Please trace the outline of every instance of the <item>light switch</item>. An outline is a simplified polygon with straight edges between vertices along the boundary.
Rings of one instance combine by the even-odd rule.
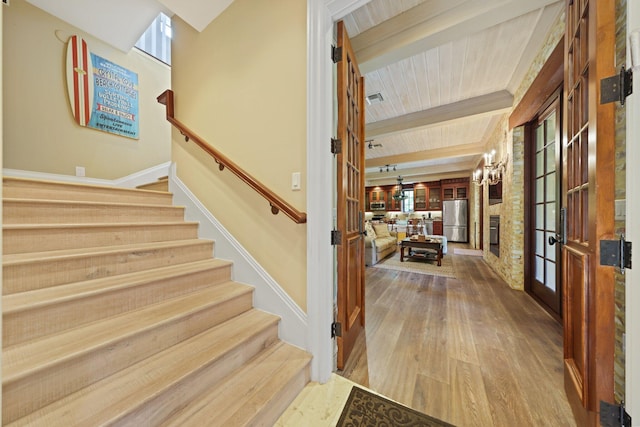
[[[300,172],[295,172],[293,173],[292,174],[292,184],[291,186],[292,190],[300,190],[301,188],[301,177]]]

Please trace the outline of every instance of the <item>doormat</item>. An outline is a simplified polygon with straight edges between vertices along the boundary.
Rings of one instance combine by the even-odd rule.
[[[407,426],[416,427],[455,427],[450,424],[429,416],[358,387],[353,386],[336,427],[376,427],[380,426],[399,427]]]
[[[444,255],[441,260],[441,266],[437,266],[437,263],[433,260],[418,260],[405,258],[404,262],[400,262],[399,249],[393,256],[383,260],[372,266],[378,268],[409,272],[437,276],[454,278],[456,277],[454,271],[451,256]]]

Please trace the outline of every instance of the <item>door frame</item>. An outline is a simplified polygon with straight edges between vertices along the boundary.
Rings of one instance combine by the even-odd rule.
[[[634,92],[627,100],[626,107],[627,120],[626,125],[626,157],[627,161],[626,176],[626,218],[638,218],[640,214],[640,197],[630,197],[634,194],[629,190],[640,181],[640,148],[637,144],[640,140],[640,121],[636,120],[640,112],[640,85],[636,78]],[[640,360],[640,328],[633,325],[640,325],[640,311],[632,309],[640,305],[640,272],[636,270],[626,270],[626,291],[625,312],[626,338],[626,352],[625,357],[627,361]],[[625,404],[629,413],[637,420],[640,415],[640,364],[627,363],[625,367]],[[640,28],[640,2],[629,1],[627,5],[627,41],[632,31]],[[640,242],[640,222],[628,220],[626,224],[626,238],[631,241]],[[631,64],[630,56],[627,56],[627,64]]]
[[[560,295],[559,312],[555,312],[544,300],[534,293],[534,287],[535,231],[535,219],[533,213],[535,209],[535,201],[533,197],[535,185],[535,146],[533,145],[535,129],[540,117],[543,117],[554,104],[559,118],[556,124],[557,144],[556,151],[560,152],[560,161],[556,163],[556,174],[558,211],[556,215],[557,231],[560,231],[560,212],[562,193],[562,165],[563,119],[562,86],[559,86],[546,100],[540,109],[525,127],[524,199],[525,212],[524,217],[525,230],[524,241],[524,290],[557,321],[562,321],[562,273],[561,250],[557,251],[556,263],[557,291]]]
[[[324,383],[329,380],[334,369],[334,355],[335,341],[331,337],[331,326],[336,295],[335,278],[334,250],[331,245],[330,232],[333,228],[335,215],[335,169],[334,160],[329,148],[330,140],[336,132],[333,113],[334,91],[334,73],[331,59],[331,46],[335,43],[334,32],[335,23],[349,13],[372,0],[307,0],[307,141],[307,278],[307,330],[308,342],[307,349],[313,356],[311,363],[311,380]]]

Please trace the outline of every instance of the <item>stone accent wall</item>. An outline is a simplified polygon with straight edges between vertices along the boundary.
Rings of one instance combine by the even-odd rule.
[[[513,288],[523,290],[524,286],[524,138],[524,127],[508,130],[508,118],[506,115],[497,125],[487,143],[487,151],[496,150],[496,157],[498,161],[506,156],[508,157],[507,169],[503,181],[503,202],[495,205],[488,205],[488,189],[485,185],[483,205],[484,206],[483,243],[484,260]],[[552,27],[543,45],[533,61],[525,77],[514,95],[514,106],[518,104],[563,36],[565,29],[565,12],[562,12]],[[501,219],[500,248],[500,258],[489,252],[489,215],[500,215]],[[479,208],[475,208],[472,212],[472,222],[479,217]],[[479,197],[477,188],[474,196]]]
[[[624,337],[626,328],[625,321],[625,276],[616,272],[615,279],[615,348],[614,371],[614,389],[615,397],[618,402],[625,400],[625,360]],[[616,172],[615,181],[615,200],[626,200],[626,108],[616,102],[616,145],[615,168]],[[616,61],[618,69],[625,64],[626,56],[627,10],[627,0],[616,0]],[[617,220],[615,226],[617,235],[625,234],[626,230],[625,220]]]

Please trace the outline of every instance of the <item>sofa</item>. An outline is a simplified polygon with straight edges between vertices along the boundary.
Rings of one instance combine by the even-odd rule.
[[[366,237],[365,235],[365,265],[370,266],[374,265],[391,254],[395,253],[398,247],[397,234],[395,231],[389,231],[387,224],[383,223],[375,224],[367,223],[365,226]]]

